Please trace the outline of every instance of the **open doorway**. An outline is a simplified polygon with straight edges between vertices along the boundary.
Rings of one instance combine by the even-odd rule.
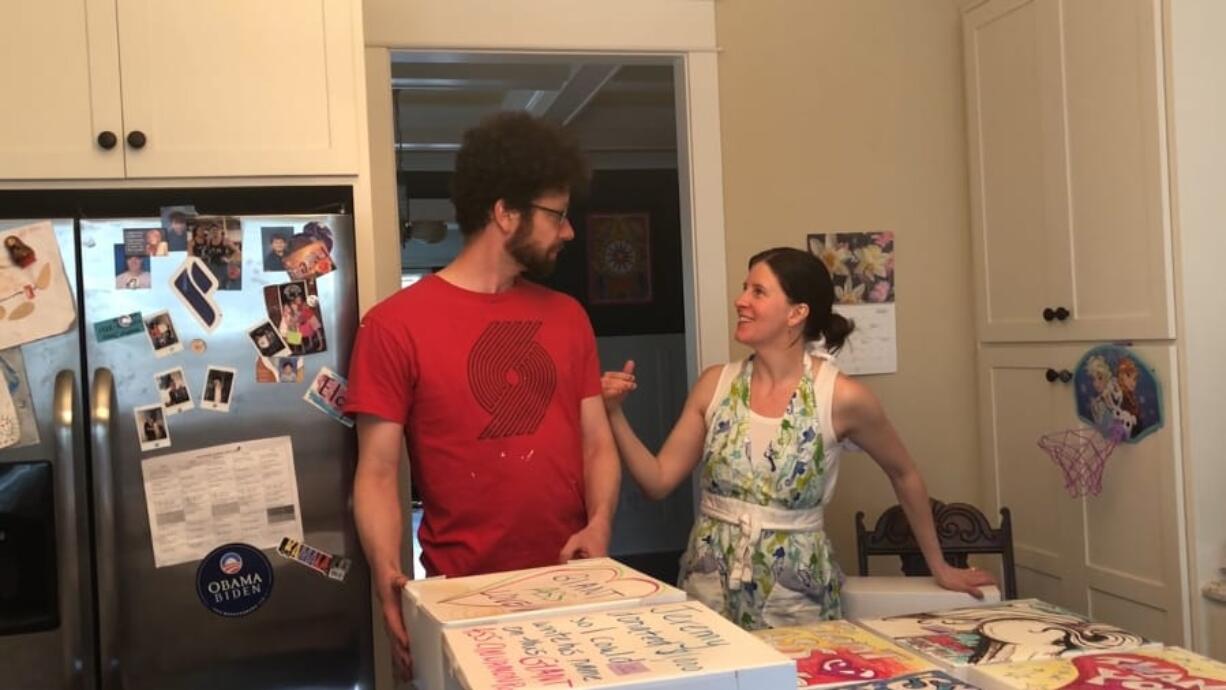
[[[449,199],[450,176],[463,131],[498,110],[525,110],[571,130],[588,156],[594,173],[590,194],[570,205],[576,238],[563,253],[547,286],[574,296],[587,309],[595,330],[603,369],[619,368],[626,358],[637,361],[640,388],[627,402],[625,412],[647,447],[658,448],[680,412],[695,363],[688,361],[687,342],[693,342],[691,291],[685,288],[684,244],[677,128],[677,59],[665,57],[544,55],[391,51],[391,65],[398,196],[401,227],[402,286],[444,266],[461,249],[461,239]],[[693,519],[692,493],[684,486],[662,502],[647,501],[629,476],[624,476],[610,553],[662,579],[672,580]],[[412,529],[415,560],[421,557],[416,536],[421,510],[415,509]]]

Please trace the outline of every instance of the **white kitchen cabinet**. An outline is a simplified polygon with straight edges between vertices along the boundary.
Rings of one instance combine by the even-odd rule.
[[[361,48],[360,7],[355,0],[84,0],[43,0],[37,3],[7,3],[0,11],[0,88],[8,103],[0,116],[0,179],[90,179],[355,174],[358,162],[358,52]]]
[[[983,342],[1035,342],[1173,338],[1175,334],[1160,2],[1156,0],[994,0],[974,7],[963,16],[972,210],[972,242],[979,336]]]

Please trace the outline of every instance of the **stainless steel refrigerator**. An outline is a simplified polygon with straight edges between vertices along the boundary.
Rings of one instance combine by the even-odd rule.
[[[242,237],[241,284],[213,292],[221,323],[210,333],[170,290],[171,275],[187,257],[182,251],[150,259],[149,289],[122,289],[117,258],[125,230],[160,227],[160,218],[63,218],[52,221],[67,277],[77,299],[77,319],[70,331],[21,346],[39,443],[0,451],[0,688],[25,690],[90,688],[131,690],[323,688],[372,688],[370,579],[352,520],[351,492],[357,449],[354,431],[311,406],[302,397],[322,366],[344,375],[358,318],[351,217],[339,214],[317,216],[235,216]],[[304,544],[353,560],[341,581],[263,547],[276,578],[266,602],[244,616],[223,616],[206,608],[197,587],[198,560],[156,567],[143,464],[168,454],[279,436],[289,436]],[[266,287],[290,282],[286,272],[263,270],[268,227],[298,232],[311,220],[332,229],[331,272],[315,279],[315,307],[326,342],[325,351],[304,355],[301,381],[291,374],[279,382],[256,382],[258,351],[246,331],[267,316]],[[195,408],[164,418],[172,445],[144,451],[134,409],[160,401],[156,373],[180,367]],[[137,312],[147,315],[164,310],[171,317],[181,349],[159,358],[147,331],[101,341],[94,324]],[[234,369],[226,414],[201,408],[207,367]],[[0,230],[29,223],[30,219],[0,220]],[[208,508],[208,489],[194,498]]]

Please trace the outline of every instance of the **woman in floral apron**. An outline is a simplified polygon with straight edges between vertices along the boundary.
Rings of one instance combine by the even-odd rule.
[[[774,248],[753,256],[742,294],[735,302],[737,321],[734,338],[755,351],[749,359],[707,369],[689,395],[680,418],[657,456],[645,448],[625,419],[620,403],[635,386],[632,362],[602,378],[603,393],[617,445],[628,470],[648,496],[666,497],[703,461],[701,510],[681,563],[681,586],[691,595],[746,629],[795,625],[840,617],[840,573],[823,526],[823,510],[833,494],[842,444],[849,441],[870,454],[889,477],[938,585],[980,596],[977,587],[994,582],[987,572],[950,567],[941,556],[924,483],[875,396],[863,385],[839,373],[827,351],[836,353],[852,330],[852,323],[832,311],[834,290],[827,268],[813,255],[794,248]]]

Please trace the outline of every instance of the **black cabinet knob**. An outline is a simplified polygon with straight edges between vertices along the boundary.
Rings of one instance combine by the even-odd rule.
[[[147,138],[145,134],[138,130],[132,130],[127,136],[127,142],[130,147],[136,149],[143,148],[147,142]]]
[[[1059,377],[1059,372],[1052,368],[1048,368],[1045,372],[1045,377],[1048,382],[1055,382]]]
[[[1050,322],[1056,319],[1056,311],[1050,307],[1043,308],[1042,316],[1045,321]]]
[[[1056,320],[1060,321],[1064,321],[1071,315],[1070,311],[1066,308],[1061,306],[1056,308],[1054,312],[1054,316]]]
[[[109,150],[115,147],[118,142],[118,139],[114,132],[108,130],[99,133],[96,140],[98,145],[105,150]]]
[[[1058,377],[1061,382],[1066,384],[1070,382],[1073,378],[1073,373],[1066,369],[1064,369],[1059,372]]]

